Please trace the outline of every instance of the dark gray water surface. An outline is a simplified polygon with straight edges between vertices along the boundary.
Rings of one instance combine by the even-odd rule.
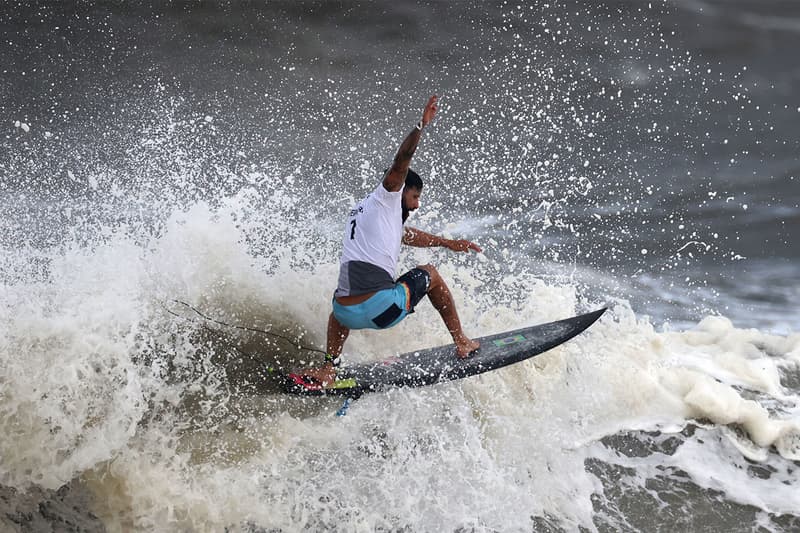
[[[796,56],[798,8],[787,2],[634,2],[533,4],[424,2],[386,3],[335,2],[133,3],[29,4],[6,4],[2,16],[4,38],[0,112],[6,124],[1,146],[2,192],[11,202],[21,194],[47,212],[68,197],[108,204],[125,197],[143,201],[170,188],[174,172],[195,173],[175,196],[188,200],[236,191],[246,170],[270,160],[288,168],[301,167],[300,177],[324,204],[337,192],[351,193],[353,168],[366,158],[377,168],[385,165],[430,92],[442,94],[442,113],[419,151],[417,167],[435,174],[425,195],[453,219],[463,216],[492,219],[475,237],[490,235],[536,262],[577,262],[627,280],[621,295],[652,316],[681,323],[717,311],[754,326],[783,331],[798,324],[794,306],[800,247],[792,229],[800,222],[796,121],[800,105],[792,88],[800,70]],[[3,243],[13,247],[30,228],[41,242],[57,242],[64,227],[39,228],[29,215],[9,209],[15,230],[3,232]],[[104,174],[124,193],[88,188],[75,175]],[[630,288],[656,280],[662,294]],[[688,307],[678,303],[686,293],[695,303]],[[14,127],[15,120],[30,124],[30,132]],[[235,176],[221,183],[221,172]]]

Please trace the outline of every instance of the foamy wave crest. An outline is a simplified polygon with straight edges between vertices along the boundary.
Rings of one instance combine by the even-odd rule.
[[[122,237],[95,248],[67,248],[49,258],[47,280],[14,283],[3,287],[2,324],[2,354],[4,374],[1,382],[0,454],[3,458],[0,475],[3,483],[18,487],[34,483],[50,488],[57,488],[82,471],[114,456],[136,432],[136,427],[147,407],[147,385],[130,355],[139,348],[146,325],[149,303],[142,296],[142,251]]]
[[[19,487],[31,483],[53,488],[79,476],[95,495],[96,512],[110,527],[216,529],[234,525],[279,528],[403,528],[426,530],[453,527],[506,530],[569,524],[595,529],[598,520],[612,523],[613,493],[605,490],[603,469],[641,465],[641,478],[630,477],[631,486],[641,488],[660,475],[657,462],[686,474],[696,486],[721,491],[740,502],[784,511],[797,503],[780,488],[782,474],[760,480],[755,494],[739,491],[741,457],[761,462],[780,473],[797,454],[796,393],[781,382],[795,365],[799,338],[738,329],[722,317],[708,318],[690,331],[660,332],[623,301],[613,302],[612,311],[583,335],[533,360],[475,378],[428,388],[369,395],[358,401],[344,420],[331,416],[338,405],[329,399],[298,399],[279,394],[265,367],[295,368],[318,362],[337,273],[338,225],[304,206],[290,184],[265,180],[260,189],[246,188],[233,195],[172,210],[157,224],[101,231],[93,242],[71,242],[44,254],[43,268],[8,281],[3,289],[2,356],[8,371],[2,382],[2,481]],[[569,316],[602,303],[569,281],[546,281],[536,272],[540,265],[516,255],[514,273],[506,269],[507,254],[493,254],[489,246],[485,256],[455,255],[436,249],[405,250],[400,269],[435,262],[451,287],[467,331],[477,336]],[[423,302],[416,313],[391,331],[354,331],[345,349],[346,361],[362,361],[450,341],[435,309]],[[636,431],[681,432],[677,443],[632,459],[615,455],[614,438]],[[696,449],[724,451],[711,476],[695,461]],[[452,221],[430,214],[414,221],[424,229],[453,231]],[[25,250],[17,250],[10,264],[26,262]]]

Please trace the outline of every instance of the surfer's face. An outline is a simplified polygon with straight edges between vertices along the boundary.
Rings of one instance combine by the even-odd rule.
[[[411,211],[418,209],[420,202],[421,190],[414,187],[407,187],[403,190],[402,199],[403,222],[405,222]]]

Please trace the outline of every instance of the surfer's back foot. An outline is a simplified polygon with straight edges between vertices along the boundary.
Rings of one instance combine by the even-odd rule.
[[[336,378],[336,372],[334,367],[330,362],[321,367],[305,369],[298,373],[305,378],[310,378],[314,380],[324,387],[329,386],[335,382]]]
[[[456,342],[457,354],[459,358],[464,358],[469,357],[470,354],[477,350],[480,346],[480,342],[464,337]]]

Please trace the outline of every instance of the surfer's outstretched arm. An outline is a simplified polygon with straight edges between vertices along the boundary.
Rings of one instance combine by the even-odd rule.
[[[395,192],[400,190],[405,182],[406,174],[421,137],[422,129],[432,121],[436,114],[438,102],[438,97],[433,94],[429,99],[424,109],[422,119],[408,135],[401,145],[395,157],[392,165],[384,177],[383,184],[386,189],[391,192]]]
[[[416,228],[407,227],[405,228],[402,242],[407,245],[417,247],[445,247],[453,251],[460,252],[466,252],[470,251],[481,252],[481,248],[471,241],[463,239],[453,240],[455,239],[448,239],[425,232]]]

